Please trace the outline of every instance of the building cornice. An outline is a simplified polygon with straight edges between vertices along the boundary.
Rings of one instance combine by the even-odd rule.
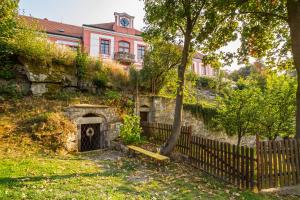
[[[127,37],[137,39],[143,39],[142,36],[133,35],[129,34],[121,33],[117,32],[104,29],[90,27],[90,26],[83,25],[83,27],[85,30],[89,30],[101,33],[106,33],[119,36]]]
[[[81,38],[77,37],[68,36],[61,34],[56,34],[48,32],[46,32],[48,36],[57,37],[57,38],[66,39],[75,40],[80,41],[83,39],[80,37]]]

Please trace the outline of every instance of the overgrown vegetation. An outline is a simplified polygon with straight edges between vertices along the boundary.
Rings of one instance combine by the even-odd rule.
[[[203,120],[204,124],[209,128],[214,129],[217,127],[214,127],[215,123],[213,119],[216,117],[217,113],[217,109],[215,104],[208,104],[202,103],[204,104],[185,104],[183,105],[183,109],[190,112],[196,117]]]
[[[19,124],[21,129],[29,134],[29,136],[32,140],[36,141],[45,147],[55,152],[64,147],[66,143],[67,137],[71,134],[76,133],[76,126],[70,120],[65,117],[63,113],[51,112],[42,112],[44,113],[39,113],[33,116],[29,116],[23,121]]]
[[[122,140],[126,144],[133,144],[141,142],[141,132],[142,130],[140,126],[140,120],[139,116],[135,115],[125,115],[124,118],[124,122],[122,126],[121,127],[120,136]]]

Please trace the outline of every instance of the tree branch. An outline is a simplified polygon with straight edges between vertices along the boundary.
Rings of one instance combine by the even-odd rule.
[[[260,11],[242,11],[236,14],[247,14],[245,15],[249,14],[260,15],[272,16],[285,21],[287,22],[288,20],[288,18],[284,16],[273,13],[264,12]]]
[[[192,26],[194,27],[199,17],[202,10],[203,9],[206,2],[206,0],[204,0],[198,11],[196,15],[192,20]]]
[[[185,32],[182,26],[179,24],[175,22],[175,25],[177,25],[183,34],[184,36],[185,34]]]

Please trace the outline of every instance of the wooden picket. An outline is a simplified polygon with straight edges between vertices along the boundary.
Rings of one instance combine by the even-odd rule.
[[[300,182],[299,149],[299,145],[300,141],[295,139],[285,139],[287,140],[276,141],[272,140],[268,141],[258,141],[256,146],[257,152],[257,158],[258,162],[257,167],[257,185],[259,190],[263,189],[288,186],[299,184]]]
[[[256,155],[253,147],[241,146],[209,139],[199,136],[192,136],[192,127],[181,127],[181,134],[176,147],[176,151],[188,156],[190,163],[194,166],[210,174],[234,185],[241,188],[253,189],[256,185],[258,190],[276,187],[295,185],[300,183],[300,140],[292,139],[277,141],[273,140],[269,141],[259,141],[257,138],[256,147]],[[153,141],[158,144],[162,144],[166,142],[170,135],[172,130],[172,125],[156,123],[143,123],[142,126],[144,135]]]

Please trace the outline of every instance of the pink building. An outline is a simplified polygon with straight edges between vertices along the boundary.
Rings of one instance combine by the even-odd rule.
[[[23,18],[31,23],[37,23],[40,29],[46,32],[50,41],[76,49],[80,46],[91,56],[97,58],[108,59],[115,60],[127,66],[133,64],[140,69],[142,66],[143,59],[145,52],[146,45],[143,41],[142,32],[134,28],[134,16],[131,16],[126,13],[119,13],[115,12],[114,15],[115,21],[110,23],[90,24],[85,24],[81,27],[57,22],[51,21],[47,19],[39,19],[22,15]],[[204,66],[202,62],[203,55],[198,52],[193,59],[193,63],[191,67],[192,71],[199,75],[203,75],[214,76],[214,71],[208,66]]]

